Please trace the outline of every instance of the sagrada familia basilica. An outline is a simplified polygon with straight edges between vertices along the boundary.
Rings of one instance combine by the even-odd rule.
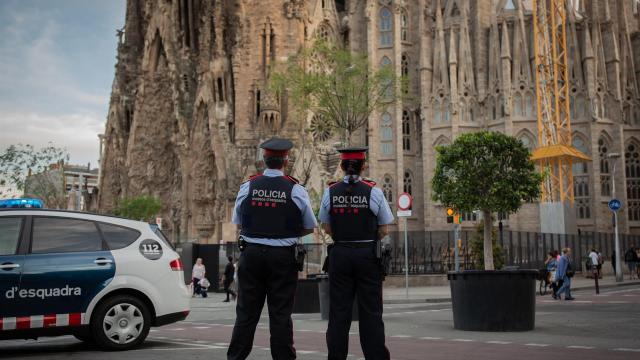
[[[295,144],[289,171],[307,187],[316,208],[326,182],[339,175],[336,139],[315,115],[301,118],[284,96],[277,97],[268,88],[271,67],[321,38],[367,54],[372,68],[389,65],[409,81],[410,100],[394,103],[370,117],[367,127],[357,134],[358,142],[370,147],[368,176],[379,184],[393,208],[400,192],[413,194],[413,216],[408,219],[410,230],[447,230],[445,208],[431,200],[430,182],[435,164],[435,146],[450,144],[459,134],[487,129],[513,135],[533,150],[537,145],[537,122],[531,0],[128,0],[125,27],[118,32],[117,62],[102,148],[99,211],[110,212],[122,197],[150,194],[163,201],[162,223],[170,237],[210,243],[235,240],[236,228],[229,222],[238,185],[262,167],[258,143],[274,135],[291,138]],[[614,195],[627,204],[620,216],[622,232],[640,234],[640,0],[568,0],[567,30],[573,145],[594,160],[574,166],[575,216],[579,230],[611,232],[611,216],[606,204]],[[498,214],[505,227],[513,230],[540,231],[538,204],[526,204],[517,214]],[[471,226],[478,217],[475,213],[463,214],[463,225]],[[618,160],[608,155],[620,154]]]

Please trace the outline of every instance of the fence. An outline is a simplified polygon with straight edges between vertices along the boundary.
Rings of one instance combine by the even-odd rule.
[[[577,272],[582,270],[588,253],[591,248],[599,250],[606,259],[610,259],[615,247],[613,234],[585,232],[579,235],[565,235],[528,232],[504,231],[497,234],[497,241],[503,251],[505,266],[517,266],[521,268],[539,269],[543,268],[547,253],[567,247],[572,248],[572,260]],[[427,231],[423,232],[408,232],[409,274],[441,274],[454,269],[455,261],[453,232],[441,231]],[[393,248],[391,274],[404,274],[404,233],[400,232],[391,233]],[[474,231],[462,231],[461,236],[460,263],[462,269],[474,269],[474,262],[472,258],[470,246],[473,239],[478,234]],[[640,235],[620,235],[621,255],[630,247],[640,246]]]
[[[496,234],[498,243],[502,248],[505,266],[517,266],[521,268],[542,269],[548,252],[568,247],[572,248],[572,260],[576,271],[582,271],[587,255],[592,247],[599,250],[605,259],[609,260],[615,249],[614,234],[586,232],[576,235],[547,234],[534,232],[503,231]],[[453,231],[415,231],[408,233],[409,274],[443,274],[455,268]],[[392,250],[391,274],[404,274],[404,232],[399,232],[391,232]],[[325,254],[322,244],[304,244],[307,251],[304,269],[307,274],[320,273]],[[460,265],[462,270],[475,268],[471,253],[470,245],[477,232],[472,230],[461,231]],[[640,246],[640,235],[632,235],[620,234],[620,243],[622,257],[628,248]],[[227,252],[221,256],[239,257],[239,251],[236,243],[227,243],[223,248]],[[221,268],[225,262],[221,262]]]

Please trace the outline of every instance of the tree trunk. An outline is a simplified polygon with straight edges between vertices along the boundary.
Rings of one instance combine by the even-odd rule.
[[[485,270],[494,270],[493,254],[492,233],[492,225],[491,211],[487,210],[483,210],[484,226],[484,260]]]

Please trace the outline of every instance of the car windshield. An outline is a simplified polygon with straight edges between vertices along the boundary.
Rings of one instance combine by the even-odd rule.
[[[175,248],[172,243],[168,240],[162,231],[157,224],[149,224],[150,227],[155,234],[167,245],[174,250],[175,250]]]

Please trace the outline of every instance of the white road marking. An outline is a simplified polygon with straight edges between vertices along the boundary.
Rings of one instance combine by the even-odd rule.
[[[567,346],[568,349],[585,349],[589,350],[594,349],[596,348],[592,346],[581,346],[573,345],[571,346]]]
[[[204,329],[209,329],[212,327],[208,326],[198,326],[193,328],[201,330]]]
[[[459,342],[473,342],[476,340],[468,339],[452,339],[452,341]]]
[[[528,343],[523,345],[525,345],[525,346],[542,347],[547,347],[551,345],[547,344],[543,344],[533,343]]]
[[[419,339],[426,340],[442,340],[442,338],[440,337],[422,337]]]
[[[511,344],[511,342],[505,341],[486,341],[487,344],[493,344],[504,345]]]
[[[295,351],[299,354],[315,354],[319,352],[317,351],[307,351],[301,350],[297,350]]]
[[[640,349],[623,348],[615,348],[611,350],[615,351],[630,352],[640,352]]]
[[[404,335],[400,334],[398,335],[394,335],[390,337],[394,338],[409,338],[412,336],[408,335]]]

